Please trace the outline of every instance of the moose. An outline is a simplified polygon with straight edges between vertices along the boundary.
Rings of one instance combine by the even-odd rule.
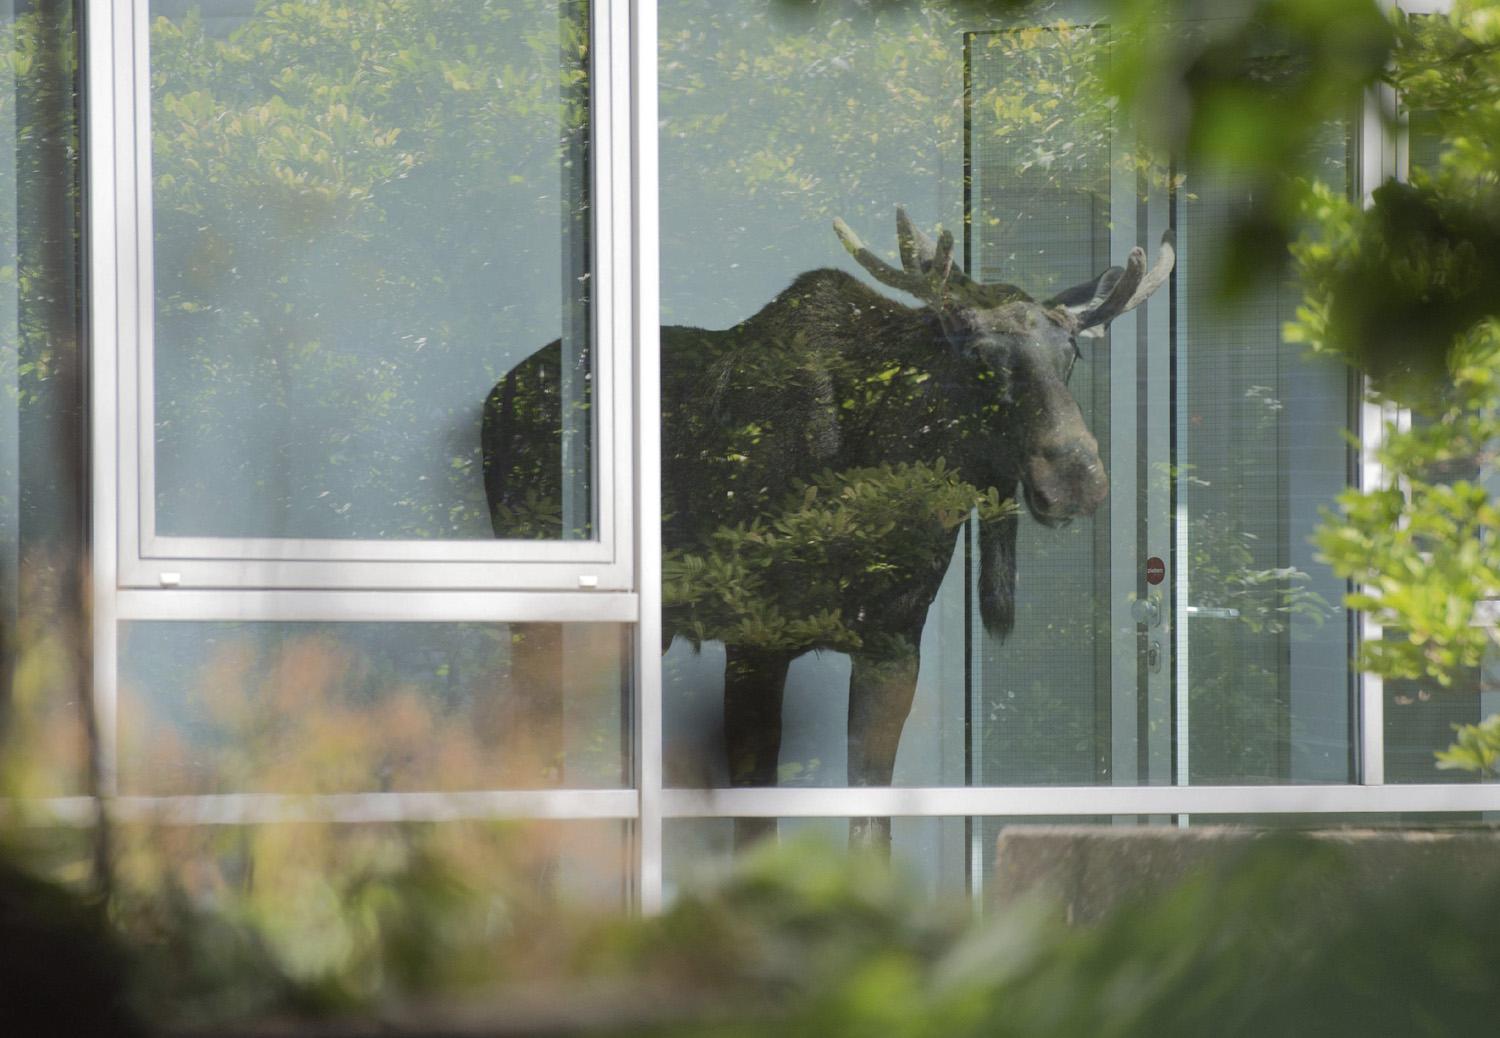
[[[920,299],[919,308],[891,299],[845,271],[825,267],[804,273],[759,312],[725,331],[673,326],[661,328],[664,638],[721,639],[725,648],[724,735],[732,785],[775,785],[781,741],[783,688],[791,661],[809,650],[836,650],[850,655],[847,776],[850,786],[889,785],[916,685],[923,625],[956,548],[958,525],[978,514],[980,614],[987,631],[1003,639],[1014,626],[1019,497],[1036,521],[1053,527],[1096,511],[1109,487],[1097,444],[1067,386],[1083,337],[1100,336],[1110,321],[1141,304],[1170,278],[1175,255],[1170,231],[1149,271],[1142,248],[1132,249],[1125,263],[1041,302],[1011,284],[972,279],[954,262],[952,232],[922,233],[896,208],[900,270],[873,253],[841,219],[833,227],[844,247],[877,282]],[[524,519],[555,486],[563,407],[557,387],[561,350],[555,340],[500,379],[485,404],[482,439],[487,496],[497,537],[543,536]],[[889,818],[855,820],[850,841],[889,849]],[[742,846],[772,831],[774,820],[743,819],[736,822],[735,843]]]

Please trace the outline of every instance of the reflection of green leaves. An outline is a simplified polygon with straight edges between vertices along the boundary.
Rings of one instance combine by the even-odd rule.
[[[1188,538],[1191,554],[1189,560],[1194,602],[1234,611],[1216,620],[1232,620],[1256,635],[1277,635],[1286,633],[1296,621],[1322,625],[1333,609],[1322,596],[1307,586],[1311,575],[1293,566],[1257,567],[1255,537],[1243,528],[1243,520],[1228,513],[1205,513],[1195,517]]]
[[[492,506],[492,521],[498,529],[502,529],[507,539],[535,540],[540,539],[557,539],[562,528],[562,510],[560,498],[533,487],[526,489],[520,500],[509,502],[495,502]]]
[[[935,559],[946,559],[957,527],[973,513],[987,521],[1015,511],[1013,502],[1002,502],[994,487],[984,491],[965,483],[940,458],[934,465],[906,464],[822,473],[791,491],[778,506],[747,523],[713,530],[707,550],[670,552],[663,564],[664,606],[683,615],[683,627],[699,641],[719,638],[731,644],[795,652],[817,647],[846,651],[881,648],[866,645],[861,620],[845,613],[852,603],[880,603],[910,586]]]
[[[200,501],[222,502],[216,523],[267,523],[258,511],[281,514],[294,533],[333,536],[474,537],[487,533],[474,411],[505,362],[557,335],[558,313],[517,293],[536,294],[537,272],[557,268],[556,242],[508,231],[520,213],[552,212],[580,226],[587,213],[557,191],[582,152],[589,118],[587,5],[549,0],[475,5],[454,0],[263,0],[228,34],[196,13],[152,21],[153,185],[157,259],[157,385],[161,515],[202,522]],[[461,450],[465,467],[434,477],[434,471]]]
[[[1029,201],[1045,194],[1094,191],[1114,160],[1136,165],[1139,156],[1111,154],[1116,104],[1101,90],[1111,35],[1088,20],[1016,16],[1002,4],[968,4],[937,0],[872,4],[851,0],[801,4],[756,3],[729,6],[712,0],[677,0],[663,9],[660,54],[663,189],[670,198],[697,199],[706,183],[715,187],[694,225],[720,227],[720,238],[731,243],[744,232],[742,199],[755,199],[752,208],[790,226],[823,226],[831,215],[858,225],[888,221],[894,184],[952,185],[968,145],[982,150],[990,167],[1012,171],[1015,187],[999,217],[1008,223],[1025,214]],[[965,80],[965,49],[972,69],[985,70]],[[977,209],[995,220],[994,205]]]

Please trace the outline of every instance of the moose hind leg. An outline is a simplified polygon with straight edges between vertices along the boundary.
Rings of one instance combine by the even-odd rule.
[[[892,659],[874,660],[859,656],[853,658],[849,694],[848,731],[848,783],[850,787],[890,785],[901,734],[914,698],[919,660],[915,649],[908,654]],[[851,819],[850,847],[864,847],[886,855],[890,848],[890,819],[886,817]]]
[[[726,646],[724,706],[724,729],[731,785],[739,787],[776,786],[782,732],[782,710],[784,689],[790,658],[784,655]],[[776,832],[776,820],[772,818],[741,818],[734,822],[734,843],[736,852]]]

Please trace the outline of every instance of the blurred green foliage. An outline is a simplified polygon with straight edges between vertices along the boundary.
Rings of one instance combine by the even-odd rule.
[[[1495,714],[1478,724],[1456,726],[1457,738],[1454,744],[1446,750],[1437,752],[1438,768],[1446,770],[1460,770],[1475,773],[1484,778],[1492,779],[1500,776],[1500,714]]]
[[[576,907],[560,903],[549,887],[544,852],[556,853],[555,841],[542,826],[503,823],[379,826],[332,825],[313,822],[218,828],[152,824],[121,829],[120,882],[111,912],[117,929],[130,941],[132,997],[144,1013],[162,1022],[199,1026],[281,1012],[312,1015],[371,1010],[433,996],[468,997],[560,964],[546,953],[549,927],[570,933],[580,925]]]
[[[1384,79],[1399,94],[1411,127],[1411,182],[1381,184],[1364,209],[1326,189],[1313,188],[1303,209],[1310,226],[1295,249],[1307,294],[1287,339],[1342,355],[1369,372],[1377,400],[1412,410],[1410,422],[1388,423],[1377,457],[1381,472],[1376,484],[1345,493],[1318,536],[1318,545],[1334,570],[1358,585],[1348,601],[1382,626],[1382,638],[1361,644],[1361,666],[1386,677],[1428,679],[1446,687],[1470,679],[1496,645],[1494,625],[1476,622],[1482,602],[1500,597],[1500,554],[1494,534],[1500,515],[1494,480],[1496,445],[1500,443],[1500,109],[1500,7],[1492,0],[1459,0],[1451,14],[1396,19],[1392,64]],[[1439,758],[1440,765],[1485,772],[1474,730]]]
[[[1067,927],[1049,904],[1038,901],[969,927],[940,910],[913,908],[912,892],[867,862],[837,863],[831,850],[811,844],[756,855],[721,888],[684,898],[661,919],[627,925],[608,945],[617,967],[683,992],[707,989],[733,1006],[754,1005],[759,1012],[673,1025],[615,1029],[622,1033],[720,1035],[1073,1036],[1451,1034],[1488,1029],[1500,991],[1500,957],[1489,934],[1500,907],[1500,880],[1411,874],[1382,885],[1355,885],[1344,852],[1330,843],[1268,836],[1166,893],[1123,905],[1095,927]]]
[[[1302,191],[1291,174],[1300,168],[1330,119],[1357,118],[1364,90],[1381,79],[1393,45],[1393,28],[1373,0],[1237,0],[1206,5],[1192,0],[1117,0],[1108,6],[1130,44],[1121,47],[1107,84],[1157,145],[1201,168],[1231,169],[1252,180],[1254,204],[1240,214],[1217,260],[1219,289],[1234,295],[1285,271],[1288,246],[1299,224]]]
[[[1068,929],[1040,905],[968,930],[958,914],[928,908],[880,867],[809,846],[764,853],[718,889],[684,897],[660,919],[600,926],[537,910],[546,866],[413,834],[386,841],[269,826],[252,837],[222,831],[206,837],[221,864],[205,871],[173,834],[153,829],[121,848],[122,889],[114,921],[135,939],[142,1002],[198,1023],[276,1009],[369,1009],[388,996],[454,992],[549,967],[580,979],[611,975],[673,991],[708,989],[774,1013],[629,1030],[689,1034],[1055,1035],[1485,1033],[1494,1026],[1500,884],[1421,875],[1383,889],[1352,889],[1336,853],[1321,845],[1267,842],[1239,862],[1088,929]],[[1277,265],[1295,227],[1312,223],[1298,250],[1309,298],[1289,336],[1367,367],[1386,399],[1419,405],[1425,419],[1391,435],[1381,454],[1385,484],[1347,496],[1319,542],[1333,565],[1368,589],[1350,600],[1386,627],[1385,640],[1366,644],[1363,664],[1380,673],[1451,680],[1491,649],[1491,630],[1471,625],[1478,602],[1500,596],[1495,501],[1476,477],[1500,441],[1500,187],[1500,7],[1460,0],[1452,17],[1386,20],[1362,0],[1229,4],[1210,28],[1178,36],[1158,28],[1190,5],[1121,1],[1119,27],[1143,41],[1111,74],[1120,94],[1186,153],[1261,172],[1265,186],[1224,261],[1230,286]],[[298,227],[335,217],[358,245],[382,219],[369,200],[415,173],[420,133],[399,134],[342,98],[337,77],[322,81],[297,54],[307,23],[340,16],[337,5],[280,5],[285,19],[252,43],[287,57],[280,101],[248,104],[224,120],[209,94],[245,71],[249,41],[210,44],[187,29],[157,26],[163,91],[161,190],[183,192],[170,219],[193,220],[246,193],[230,167],[249,163],[286,196]],[[859,542],[917,495],[936,496],[954,518],[997,503],[933,467],[830,474],[802,487],[774,524],[730,529],[738,570],[712,575],[726,587],[752,585],[760,568],[822,564],[804,553]],[[1391,83],[1443,141],[1442,161],[1404,186],[1384,185],[1364,212],[1327,189],[1304,195],[1278,176],[1330,116],[1348,111],[1375,81]],[[28,963],[56,964],[48,943],[75,923],[84,940],[99,938],[98,916],[77,917],[66,895],[9,873],[0,880],[10,990]],[[375,78],[403,69],[453,105],[482,92],[457,22],[439,55],[391,52]],[[419,265],[388,264],[376,316],[457,289]],[[1498,728],[1494,719],[1464,730],[1439,765],[1494,774]],[[195,196],[171,163],[187,160],[188,140],[225,160],[224,174]],[[803,193],[810,187],[782,162],[745,166],[750,184]],[[381,418],[394,377],[376,374],[351,404],[365,423]],[[713,560],[681,558],[667,580],[684,601],[708,602],[691,569]],[[483,113],[415,106],[416,128],[444,118],[475,126]],[[188,286],[164,286],[177,319],[198,312]],[[172,63],[193,46],[216,56],[210,72]],[[455,518],[413,509],[415,530],[445,529]],[[858,558],[859,579],[881,580],[882,559]],[[732,609],[713,624],[772,622]],[[483,184],[461,205],[500,205]],[[213,399],[186,412],[212,424]],[[443,257],[444,264],[483,266],[483,257]],[[285,306],[304,305],[289,274]],[[477,141],[486,161],[507,142]],[[235,269],[210,247],[203,262]],[[13,776],[5,791],[38,792]]]
[[[605,923],[560,919],[554,927],[567,935],[535,953],[564,979],[547,1030],[559,1034],[716,1035],[1082,1036],[1431,1034],[1484,1033],[1500,992],[1500,955],[1490,933],[1500,907],[1500,883],[1495,878],[1412,872],[1378,884],[1356,883],[1344,850],[1328,842],[1267,836],[1197,872],[1178,887],[1122,905],[1093,926],[1068,926],[1054,904],[1034,900],[980,923],[967,922],[963,906],[924,904],[911,886],[878,861],[853,859],[815,841],[765,849],[746,860],[726,880],[685,894],[661,918]],[[524,989],[516,986],[489,1005],[499,1020]],[[582,1015],[567,1003],[568,991],[595,1009]],[[446,1017],[438,1009],[427,1024],[440,1030]]]
[[[1196,0],[1104,0],[1093,13],[1109,29],[1115,44],[1099,85],[1143,132],[1149,155],[1171,156],[1197,169],[1231,169],[1253,181],[1253,204],[1241,212],[1217,260],[1216,282],[1224,293],[1237,296],[1286,272],[1288,246],[1300,229],[1303,190],[1291,174],[1302,167],[1330,120],[1357,119],[1365,90],[1384,80],[1392,54],[1398,52],[1398,31],[1374,0],[1223,0],[1209,5]],[[982,11],[1000,18],[1028,5],[1008,0],[977,0],[942,6],[953,11]],[[887,0],[863,5],[874,11],[905,9],[926,11],[928,0]],[[782,7],[816,12],[829,6],[828,0],[780,0]]]
[[[387,862],[347,854],[336,868],[301,875],[330,886],[326,907],[261,898],[275,913],[207,911],[200,895],[152,901],[163,940],[142,943],[142,920],[116,912],[136,937],[131,987],[154,1021],[209,1034],[251,1016],[354,1014],[374,1033],[401,1020],[403,1033],[443,1033],[454,1020],[510,1019],[515,1006],[536,1014],[533,986],[544,979],[549,998],[539,1013],[527,1018],[547,1034],[773,1036],[965,1036],[1484,1034],[1500,997],[1500,948],[1493,941],[1493,920],[1500,918],[1500,878],[1433,867],[1371,882],[1337,842],[1273,835],[1228,847],[1218,864],[1199,869],[1177,886],[1124,902],[1093,925],[1069,925],[1053,901],[1024,900],[980,921],[962,903],[932,903],[883,860],[851,856],[817,841],[768,846],[741,861],[729,875],[685,890],[660,917],[618,920],[564,911],[537,912],[524,919],[486,911],[483,890],[497,877],[445,862],[419,849],[435,834],[412,831],[405,840],[373,842]]]

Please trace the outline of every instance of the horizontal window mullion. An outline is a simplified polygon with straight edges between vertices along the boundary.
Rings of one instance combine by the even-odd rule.
[[[631,575],[629,562],[437,562],[418,560],[312,560],[121,558],[118,581],[122,588],[242,589],[413,590],[447,588],[455,591],[510,590],[514,591],[631,590]]]
[[[609,622],[634,623],[639,616],[638,596],[628,592],[413,591],[262,590],[121,590],[116,597],[117,620],[316,622]]]
[[[1338,785],[1174,786],[758,788],[696,790],[672,789],[663,791],[663,813],[666,818],[803,817],[896,817],[1238,814],[1324,814],[1471,811],[1500,811],[1500,785],[1428,785],[1388,786]]]
[[[562,820],[632,819],[637,815],[638,795],[632,790],[505,790],[462,792],[395,792],[311,795],[235,794],[118,797],[107,801],[109,817],[117,823],[143,822],[196,825],[238,825],[289,822],[322,822],[352,824],[450,821],[470,819],[535,819]],[[24,806],[23,816],[32,824],[90,825],[96,812],[90,797],[68,797],[31,801]]]

